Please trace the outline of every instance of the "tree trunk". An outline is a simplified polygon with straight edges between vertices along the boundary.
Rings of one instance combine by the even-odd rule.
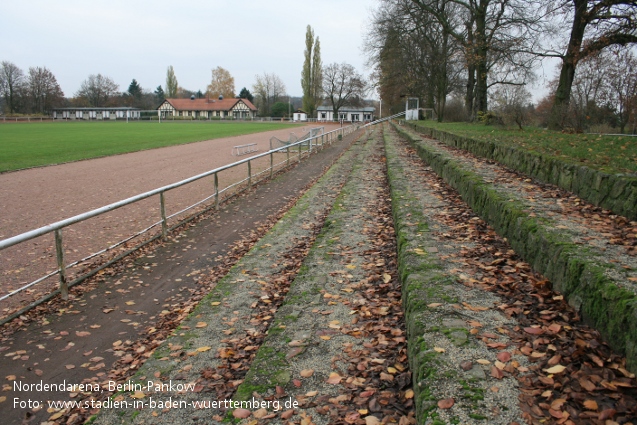
[[[487,88],[488,90],[487,79],[488,70],[487,61],[487,56],[488,48],[486,34],[486,5],[476,10],[475,18],[476,30],[475,38],[476,44],[474,51],[475,57],[476,81],[476,88],[474,109],[472,119],[476,117],[479,112],[486,113],[488,109],[487,98]]]
[[[437,121],[439,122],[443,122],[444,118],[444,114],[446,105],[446,93],[445,95],[446,90],[442,90],[439,94],[439,96],[436,114],[437,114]]]
[[[330,96],[330,98],[332,105],[333,112],[333,116],[332,120],[335,121],[340,121],[338,117],[338,112],[340,108],[335,102],[334,96]]]
[[[438,78],[437,91],[438,103],[437,118],[438,122],[443,122],[444,118],[444,113],[446,105],[446,99],[449,82],[448,71],[449,35],[447,31],[444,31],[442,38],[441,59],[442,63]]]
[[[471,63],[468,67],[468,72],[466,88],[465,103],[466,116],[471,120],[471,116],[473,115],[474,103],[475,78],[475,67]]]
[[[470,121],[473,114],[474,105],[475,75],[475,67],[473,58],[474,40],[472,26],[472,21],[467,24],[467,44],[465,48],[465,52],[467,64],[467,79],[465,99],[465,108],[467,119],[468,117]]]
[[[571,32],[567,51],[563,59],[558,86],[555,94],[555,98],[551,114],[549,120],[549,128],[553,130],[558,130],[563,128],[568,110],[575,73],[584,34],[587,24],[586,16],[588,0],[573,0],[575,8]]]
[[[480,53],[479,62],[476,68],[476,84],[475,109],[473,119],[481,112],[485,114],[488,110],[488,97],[487,93],[488,89],[487,80],[487,75],[486,50],[482,49],[479,49]]]

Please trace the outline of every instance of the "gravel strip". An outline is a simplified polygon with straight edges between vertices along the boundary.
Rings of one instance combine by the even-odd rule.
[[[509,424],[515,421],[522,422],[518,401],[518,384],[513,376],[503,376],[498,371],[526,366],[526,358],[503,351],[511,343],[502,327],[517,325],[494,307],[502,303],[498,296],[479,288],[462,285],[461,271],[456,263],[442,259],[460,257],[460,251],[473,246],[471,241],[457,243],[441,242],[436,235],[452,231],[438,216],[441,209],[454,207],[432,190],[440,184],[431,169],[414,163],[404,146],[394,133],[386,132],[385,139],[393,208],[399,243],[399,261],[403,283],[403,295],[410,348],[410,361],[414,375],[418,422],[425,424],[438,420],[447,423],[482,424],[486,420],[491,424]]]

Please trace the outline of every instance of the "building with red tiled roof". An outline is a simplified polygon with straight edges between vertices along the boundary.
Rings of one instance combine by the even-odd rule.
[[[163,103],[157,108],[163,118],[170,117],[189,117],[192,119],[214,119],[218,118],[243,119],[250,119],[256,117],[257,109],[248,99],[238,98],[232,98],[224,99],[221,97],[218,99],[196,99],[192,98],[188,99],[165,99]]]

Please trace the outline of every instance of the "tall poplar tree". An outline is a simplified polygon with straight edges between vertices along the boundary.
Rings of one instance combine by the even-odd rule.
[[[172,65],[167,68],[166,85],[165,94],[167,98],[176,98],[178,94],[178,82],[174,72],[173,66]]]
[[[315,112],[320,99],[322,84],[322,64],[320,56],[320,44],[318,36],[314,41],[314,32],[309,24],[306,33],[306,48],[304,54],[305,58],[302,73],[301,83],[303,90],[303,108],[309,117],[314,117]]]
[[[323,80],[322,73],[322,67],[323,69],[320,53],[320,42],[318,37],[316,37],[314,48],[312,63],[311,82],[311,94],[313,101],[311,112],[310,117],[313,117],[317,107],[321,103],[322,85]]]

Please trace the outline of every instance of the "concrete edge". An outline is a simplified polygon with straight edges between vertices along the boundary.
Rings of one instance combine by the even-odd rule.
[[[396,152],[385,138],[385,151],[387,159],[387,170],[397,242],[398,271],[402,284],[403,305],[408,341],[408,354],[412,376],[417,421],[420,425],[425,423],[431,411],[435,409],[436,398],[429,388],[417,384],[435,374],[437,353],[427,344],[422,336],[426,330],[422,314],[429,309],[427,305],[441,300],[437,297],[425,292],[416,282],[425,281],[428,287],[442,287],[452,276],[445,276],[437,261],[428,254],[420,255],[414,251],[414,247],[426,246],[428,239],[428,226],[423,214],[418,208],[413,208],[406,205],[417,205],[416,199],[411,195],[403,179],[395,171]],[[410,223],[419,223],[416,228]]]

